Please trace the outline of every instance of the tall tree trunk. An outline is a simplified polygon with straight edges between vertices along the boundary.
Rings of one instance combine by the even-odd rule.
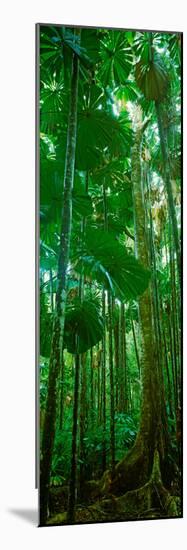
[[[86,400],[86,354],[76,354],[75,363],[75,373],[74,396],[73,424],[72,435],[72,446],[71,469],[69,490],[68,513],[68,519],[69,523],[75,523],[75,511],[78,489],[78,483],[77,478],[78,474],[77,469],[77,451],[78,441],[77,443],[78,431],[79,405],[79,393],[80,373],[81,375],[81,393],[80,416],[80,458],[82,462],[80,466],[80,488],[82,484],[84,476],[84,438],[85,430],[86,408],[85,404]],[[79,298],[82,303],[84,296],[84,279],[83,266],[82,264],[79,282]],[[81,221],[81,241],[83,241],[86,223],[86,219],[84,216]],[[88,192],[88,172],[87,170],[85,180],[85,191]],[[79,340],[77,336],[77,347],[78,349]]]
[[[102,345],[103,352],[102,355],[102,413],[103,433],[102,456],[102,466],[103,472],[105,471],[106,467],[106,312],[105,295],[105,291],[103,288],[102,295],[102,313],[104,325],[104,327]]]
[[[176,375],[175,362],[175,355],[173,339],[172,321],[171,318],[171,313],[169,310],[168,315],[168,329],[170,352],[171,359],[172,375],[172,382],[174,398],[175,408],[175,416],[176,418],[177,404],[177,383],[175,373]]]
[[[173,237],[177,259],[177,263],[179,276],[179,283],[180,285],[181,273],[181,260],[180,243],[179,238],[177,221],[175,208],[172,189],[171,183],[170,172],[170,161],[168,152],[168,148],[165,135],[163,123],[163,117],[162,113],[163,107],[161,101],[157,100],[155,103],[155,107],[156,111],[160,142],[161,152],[163,161],[164,175],[164,180],[168,201],[169,210],[172,224]],[[153,40],[152,33],[148,33],[149,51],[149,61],[152,62],[154,54],[152,43]]]
[[[60,430],[62,430],[63,422],[64,404],[64,358],[62,354],[61,374],[60,377],[60,396],[59,413],[59,426]]]
[[[114,416],[115,412],[114,397],[114,384],[113,361],[113,341],[112,318],[112,299],[109,292],[108,293],[108,309],[109,331],[109,360],[110,382],[110,444],[111,466],[111,470],[112,478],[114,477],[115,463],[115,421]]]
[[[166,408],[165,389],[163,372],[163,368],[165,364],[163,337],[161,326],[160,298],[159,293],[157,275],[157,259],[156,254],[154,234],[154,230],[151,207],[150,194],[150,181],[149,174],[146,169],[145,177],[147,186],[147,190],[149,199],[147,202],[147,212],[148,220],[150,227],[149,236],[150,260],[152,268],[152,286],[153,308],[153,315],[155,334],[155,339],[157,347],[157,351],[159,374],[160,383],[161,405],[161,414],[163,431],[163,435],[165,440],[164,447],[167,448],[168,442],[168,432],[167,417]],[[164,449],[163,452],[164,455]]]
[[[81,385],[80,408],[80,463],[80,477],[79,481],[80,489],[80,495],[84,486],[85,480],[85,466],[86,462],[85,451],[85,445],[84,440],[87,429],[87,419],[88,421],[87,415],[88,411],[87,388],[87,354],[85,353],[81,355]]]
[[[101,380],[100,373],[101,375],[100,363],[98,364],[97,373],[97,402],[98,420],[98,427],[101,423]]]
[[[72,69],[70,99],[66,154],[64,181],[62,220],[60,240],[60,250],[58,262],[56,302],[52,339],[49,372],[48,391],[44,426],[42,444],[41,474],[40,479],[40,525],[45,525],[47,518],[49,488],[51,464],[55,433],[57,398],[57,383],[62,361],[62,355],[65,315],[66,293],[67,269],[69,258],[70,241],[72,220],[72,193],[74,177],[75,156],[76,146],[77,113],[79,61],[77,56],[73,53],[72,62]]]
[[[90,415],[91,427],[93,430],[94,418],[94,375],[93,362],[94,364],[93,357],[93,348],[91,348],[90,351],[90,402],[91,400],[90,409]]]
[[[114,327],[114,349],[115,369],[115,403],[116,411],[120,412],[119,411],[118,407],[119,401],[119,320],[117,320]]]
[[[169,363],[168,358],[168,354],[166,336],[164,320],[163,309],[162,301],[160,301],[161,307],[161,320],[163,336],[164,349],[165,361],[166,370],[168,394],[168,403],[170,415],[171,418],[173,418],[173,406],[172,389],[170,377]]]
[[[122,366],[123,372],[124,390],[125,396],[124,411],[122,411],[128,413],[130,402],[131,402],[130,389],[130,383],[128,378],[127,369],[127,356],[126,335],[126,325],[125,308],[125,304],[122,303],[121,306],[122,326],[122,352],[123,362]]]
[[[114,416],[115,412],[114,389],[114,384],[113,361],[113,341],[112,318],[112,298],[109,290],[107,294],[108,298],[108,320],[109,328],[108,326],[109,349],[109,361],[110,383],[110,447],[111,467],[111,471],[112,477],[114,476],[115,462],[115,425]],[[103,200],[104,222],[104,226],[105,230],[108,230],[108,220],[107,201],[105,185],[104,181],[103,188]]]
[[[124,369],[124,349],[123,328],[123,321],[122,308],[122,304],[120,304],[119,328],[119,355],[120,359],[119,368],[119,412],[122,413],[125,411],[125,390]]]
[[[67,517],[68,523],[71,524],[75,523],[75,510],[77,487],[77,443],[78,423],[79,401],[79,395],[80,373],[80,354],[77,353],[75,356],[75,371],[74,394],[73,417],[72,442],[71,465],[71,470],[69,492],[68,508]]]
[[[149,287],[139,299],[139,309],[141,325],[142,347],[141,368],[142,366],[142,399],[140,423],[139,431],[134,446],[129,452],[116,466],[116,475],[111,487],[111,491],[118,491],[121,493],[139,486],[147,481],[152,470],[154,453],[156,447],[160,447],[162,434],[161,423],[161,398],[159,388],[159,378],[158,361],[154,337],[151,292]],[[135,228],[135,236],[136,252],[139,259],[146,269],[149,267],[148,254],[148,245],[146,237],[145,216],[142,193],[141,154],[141,147],[142,137],[146,124],[136,131],[132,155],[132,178],[134,202]]]
[[[80,496],[83,490],[85,481],[85,469],[86,461],[85,450],[85,446],[84,439],[87,431],[88,425],[88,409],[87,386],[87,354],[83,353],[81,356],[81,386],[80,409],[80,456],[79,454],[80,460],[80,477],[79,481],[80,489]]]
[[[153,316],[150,285],[149,287],[139,299],[139,306],[141,327],[142,343],[142,377],[143,389],[141,415],[140,428],[138,438],[145,447],[146,451],[145,462],[148,463],[144,466],[147,475],[152,461],[155,442],[155,436],[158,429],[158,422],[160,422],[160,402],[159,387],[158,364],[154,335]],[[142,185],[141,162],[140,156],[143,131],[137,130],[133,149],[132,162],[133,196],[134,204],[135,226],[135,236],[137,255],[142,264],[149,269],[148,241],[146,233],[144,203]]]
[[[170,265],[171,289],[171,313],[172,327],[173,335],[174,351],[175,371],[176,382],[177,400],[178,402],[179,395],[181,374],[180,355],[180,340],[179,333],[180,335],[179,317],[177,305],[176,286],[175,265],[174,252],[172,246],[172,240],[171,238],[169,247]]]
[[[139,379],[141,378],[141,365],[139,355],[138,348],[137,344],[136,335],[134,324],[132,313],[130,310],[131,325],[133,336],[134,345],[136,357],[137,365],[138,369]]]
[[[51,309],[52,314],[54,309],[53,298],[53,278],[52,269],[49,270],[50,278],[50,293]]]
[[[160,102],[155,102],[158,125],[160,141],[162,155],[163,159],[164,175],[164,179],[168,200],[169,210],[171,218],[172,225],[173,237],[175,248],[177,258],[177,262],[179,277],[179,282],[181,277],[181,262],[180,243],[179,238],[177,221],[175,208],[172,190],[171,184],[170,173],[170,168],[168,152],[165,135],[164,134],[163,124],[162,117],[162,106]]]

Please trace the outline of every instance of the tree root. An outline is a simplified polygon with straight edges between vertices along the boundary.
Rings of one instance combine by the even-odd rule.
[[[181,517],[180,504],[180,497],[172,496],[169,492],[163,485],[161,477],[159,453],[155,449],[152,472],[149,481],[140,487],[126,492],[124,495],[117,497],[109,493],[108,497],[97,501],[93,504],[86,506],[79,506],[76,510],[76,523],[84,523],[118,521],[123,521],[132,519],[136,519],[177,517]],[[65,512],[52,517],[47,524],[67,524],[67,516]]]
[[[86,502],[93,502],[97,499],[105,497],[110,493],[117,496],[122,495],[128,491],[142,486],[145,483],[149,476],[149,465],[146,461],[146,457],[150,454],[144,446],[142,438],[138,438],[132,448],[127,454],[116,466],[113,478],[111,476],[111,472],[107,469],[100,480],[92,480],[87,482],[84,487],[83,498]]]

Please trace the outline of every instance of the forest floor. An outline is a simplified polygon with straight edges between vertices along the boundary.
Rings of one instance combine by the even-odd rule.
[[[82,503],[76,506],[74,523],[78,524],[137,520],[143,519],[176,518],[182,517],[181,506],[181,498],[177,493],[177,496],[170,493],[163,485],[160,473],[158,457],[155,455],[152,473],[149,481],[142,486],[134,490],[128,491],[123,495],[117,497],[113,494],[109,494],[96,499],[94,503]],[[52,488],[53,500],[53,511],[47,522],[48,525],[68,524],[67,515],[67,492],[60,487]]]
[[[131,495],[130,492],[122,497],[115,498],[114,496],[107,499],[99,500],[95,503],[91,505],[82,504],[76,508],[75,519],[76,524],[96,523],[105,522],[125,521],[145,519],[177,518],[182,517],[180,502],[180,497],[171,497],[170,506],[167,511],[161,505],[156,507],[152,504],[149,509],[146,502],[148,498],[142,499],[141,505],[137,507],[136,496],[135,494]],[[67,512],[61,512],[63,513],[56,514],[50,517],[47,522],[47,525],[68,525],[67,516]],[[144,500],[145,507],[142,506]]]

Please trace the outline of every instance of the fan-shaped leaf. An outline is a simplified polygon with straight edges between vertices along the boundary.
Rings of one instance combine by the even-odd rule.
[[[138,261],[135,257],[127,252],[124,246],[117,241],[113,235],[108,232],[95,229],[90,229],[86,232],[84,244],[84,252],[78,251],[80,256],[76,263],[75,269],[79,272],[83,264],[85,274],[90,277],[97,280],[99,283],[104,284],[105,288],[112,291],[115,296],[122,300],[126,300],[133,299],[144,292],[148,285],[150,274]]]
[[[116,134],[119,130],[119,124],[115,119],[99,109],[88,108],[81,111],[78,115],[77,143],[76,154],[76,167],[80,170],[86,170],[94,168],[100,164],[104,149],[110,145],[112,141],[112,132]]]
[[[137,84],[148,100],[152,100],[159,101],[163,98],[167,91],[168,79],[166,71],[162,61],[158,55],[154,54],[154,58],[146,63],[142,59],[137,63],[135,73]]]
[[[66,310],[65,326],[64,347],[68,349],[66,350],[71,353],[82,353],[86,351],[98,343],[102,339],[103,333],[103,321],[99,311],[98,305],[93,301],[84,299],[82,303],[77,299],[69,305]]]
[[[108,35],[101,41],[101,53],[102,63],[101,67],[99,71],[99,76],[103,82],[104,86],[112,84],[123,84],[127,78],[130,72],[132,66],[133,56],[131,48],[127,39],[126,33],[117,31],[109,31]]]
[[[136,83],[131,80],[127,80],[123,86],[121,86],[115,91],[115,95],[116,99],[120,102],[120,110],[123,110],[121,109],[126,108],[126,105],[127,101],[136,101],[138,97],[139,93],[137,89]]]
[[[41,193],[40,200],[41,204],[42,220],[43,223],[51,223],[53,222],[58,224],[61,219],[61,214],[63,202],[63,178],[64,164],[56,160],[44,160],[41,165]],[[86,192],[80,177],[76,174],[75,176],[73,193],[72,197],[73,211],[73,215],[88,217],[92,212],[92,202],[90,196]]]
[[[125,173],[128,169],[129,165],[128,159],[121,158],[117,158],[109,161],[105,160],[99,167],[92,171],[91,176],[91,180],[94,185],[101,185],[105,182],[106,187],[113,189],[117,187],[118,191],[123,188],[125,183],[129,181]]]

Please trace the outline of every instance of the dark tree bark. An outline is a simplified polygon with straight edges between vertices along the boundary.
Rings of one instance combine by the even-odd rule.
[[[118,319],[114,326],[114,349],[115,369],[115,403],[116,411],[120,412],[119,411],[118,405],[119,405],[119,361],[119,355],[120,357],[119,350],[119,321]]]
[[[164,348],[165,362],[166,370],[168,394],[168,403],[170,415],[170,416],[172,419],[174,415],[173,412],[173,405],[172,388],[170,376],[170,371],[169,367],[168,354],[167,344],[165,327],[163,311],[162,301],[160,302],[161,306],[161,320],[162,324],[163,340]]]
[[[76,353],[75,360],[75,372],[74,393],[73,416],[72,444],[71,463],[71,469],[69,491],[68,510],[67,515],[67,519],[69,524],[75,523],[75,506],[76,502],[77,482],[77,442],[78,424],[79,402],[79,395],[80,373],[80,355]]]
[[[94,409],[94,380],[93,363],[93,348],[91,348],[90,353],[90,402],[91,400],[90,409],[90,415],[91,427],[93,428]]]
[[[86,417],[86,392],[87,388],[86,381],[86,354],[76,354],[75,361],[75,372],[74,395],[73,423],[72,436],[72,448],[71,467],[69,491],[68,512],[68,520],[71,525],[75,522],[75,512],[78,490],[78,479],[77,481],[78,473],[77,463],[78,455],[77,457],[78,447],[78,418],[80,421],[80,461],[81,459],[79,483],[81,489],[83,485],[84,475],[84,437],[86,426],[85,427]],[[84,296],[84,279],[83,266],[82,264],[79,282],[79,298],[82,303]],[[81,235],[80,239],[83,242],[86,224],[86,219],[84,216],[81,221],[80,231]],[[88,172],[87,170],[85,181],[85,191],[88,192]],[[79,394],[81,390],[81,403],[79,407]],[[79,340],[77,336],[77,350],[78,348]],[[80,382],[80,374],[81,376],[81,388],[79,388]],[[80,418],[79,415],[79,408],[80,410]]]
[[[103,317],[104,327],[102,345],[103,352],[102,355],[102,412],[103,434],[103,438],[102,459],[102,466],[103,472],[105,471],[106,467],[106,317],[106,312],[105,295],[105,291],[103,288],[102,295],[102,315]]]
[[[57,398],[57,383],[62,362],[62,354],[65,316],[66,294],[67,269],[69,258],[70,241],[72,218],[72,193],[74,177],[75,156],[76,146],[77,114],[78,83],[79,65],[79,61],[77,56],[73,53],[72,64],[71,89],[70,96],[69,118],[68,123],[66,155],[64,181],[62,220],[60,240],[60,250],[58,264],[56,302],[56,306],[54,314],[54,319],[50,359],[49,372],[48,391],[44,426],[41,451],[42,455],[41,462],[40,491],[40,525],[45,525],[47,518],[50,474],[55,433]]]
[[[60,430],[62,430],[63,422],[64,404],[64,359],[62,355],[61,373],[60,378],[60,398],[59,415],[59,426]]]
[[[111,467],[111,471],[112,477],[114,476],[115,462],[115,422],[114,417],[115,411],[114,388],[114,383],[113,360],[113,340],[112,317],[112,298],[109,290],[107,294],[108,298],[108,327],[109,349],[109,361],[110,383],[110,447]],[[104,226],[105,230],[108,230],[108,220],[107,201],[105,185],[104,181],[103,188],[103,200],[104,222]]]
[[[114,397],[114,384],[113,361],[113,341],[112,318],[112,301],[109,291],[108,294],[108,313],[109,325],[108,329],[109,333],[109,360],[110,382],[110,444],[111,466],[111,470],[112,478],[114,477],[115,467],[115,421],[114,416],[115,412]]]
[[[80,494],[84,486],[85,478],[85,462],[86,464],[85,449],[84,438],[87,431],[88,414],[88,410],[87,387],[87,354],[85,353],[81,355],[81,380],[80,413],[80,474],[79,478]]]
[[[54,309],[53,298],[53,277],[52,270],[51,268],[49,272],[50,276],[50,293],[51,309],[52,314]]]

